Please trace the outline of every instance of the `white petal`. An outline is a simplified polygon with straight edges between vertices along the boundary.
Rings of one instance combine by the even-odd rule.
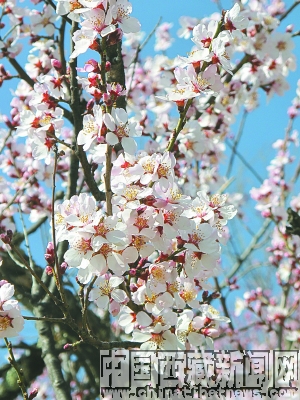
[[[95,303],[99,308],[103,309],[107,308],[109,301],[109,297],[105,295],[106,296],[100,296],[96,301],[95,299]]]
[[[106,135],[106,142],[111,145],[112,145],[112,146],[117,144],[118,143],[119,143],[118,137],[112,132],[108,132]]]
[[[124,137],[121,142],[125,152],[130,154],[134,155],[137,149],[137,145],[134,139],[129,137]]]
[[[128,298],[124,290],[118,289],[116,289],[112,291],[111,296],[115,301],[119,303],[123,303]]]

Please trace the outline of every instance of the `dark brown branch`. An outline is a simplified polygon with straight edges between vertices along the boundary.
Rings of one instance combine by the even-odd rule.
[[[21,66],[16,59],[9,57],[7,57],[8,60],[18,73],[20,78],[26,82],[32,87],[34,87],[35,82],[34,81],[32,78],[30,78],[26,72]]]

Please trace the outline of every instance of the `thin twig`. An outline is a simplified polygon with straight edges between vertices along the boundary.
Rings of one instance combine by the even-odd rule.
[[[136,66],[138,59],[138,57],[143,48],[145,47],[155,32],[157,28],[160,25],[162,18],[161,16],[153,29],[149,34],[143,43],[137,47],[135,55],[130,65],[133,64],[133,68],[130,82],[129,87],[127,93],[127,95],[128,97],[132,89],[132,85],[135,72]]]
[[[89,295],[97,278],[97,276],[95,276],[89,284],[87,289],[86,292],[83,304],[82,313],[82,324],[84,329],[86,329],[91,335],[91,332],[89,328],[87,317],[87,313],[89,301]]]
[[[17,362],[16,361],[13,353],[11,341],[10,343],[7,338],[4,338],[9,354],[8,360],[9,362],[16,372],[18,377],[17,382],[17,383],[20,388],[24,400],[28,400],[29,398],[27,392],[24,375],[23,370],[19,367]]]
[[[54,167],[52,181],[52,207],[51,211],[52,229],[52,238],[54,250],[55,265],[54,272],[53,276],[54,275],[59,293],[60,293],[61,299],[67,310],[68,305],[66,299],[64,290],[62,282],[62,276],[58,258],[56,239],[55,224],[55,202],[56,180],[56,176],[58,157],[58,151],[56,146],[55,145],[54,151],[55,155],[54,160]]]
[[[105,185],[106,205],[106,212],[108,216],[112,216],[112,196],[111,181],[112,161],[112,146],[108,144],[107,143],[106,160],[106,167],[104,177]]]
[[[4,139],[3,144],[0,150],[0,154],[2,154],[3,151],[9,138],[11,137],[13,130],[14,129],[11,129],[8,134]]]
[[[286,12],[279,17],[279,20],[280,22],[288,16],[293,10],[296,6],[300,4],[300,0],[296,0],[287,10]]]
[[[246,120],[248,114],[247,110],[244,110],[240,124],[239,128],[238,133],[234,141],[230,158],[228,165],[227,171],[226,173],[226,177],[229,178],[230,176],[233,165],[234,159],[236,154],[236,150],[239,142],[243,133]]]
[[[23,314],[23,318],[26,320],[39,321],[46,321],[54,323],[62,323],[66,324],[67,322],[65,318],[61,318],[43,317],[38,317],[24,316]]]
[[[226,300],[222,295],[219,299],[221,303],[225,316],[230,319],[229,325],[232,331],[234,332],[234,327],[232,321],[231,321],[229,312],[227,307]],[[216,286],[216,292],[217,290],[220,294],[221,292],[221,288],[219,284],[218,278],[216,277],[214,277],[214,281]],[[238,348],[239,350],[243,350],[241,345],[242,344],[238,343]]]
[[[231,279],[238,271],[251,254],[254,249],[259,241],[263,236],[273,221],[269,219],[266,219],[263,224],[263,225],[256,235],[253,237],[249,245],[241,255],[238,260],[234,265],[231,270],[226,277],[227,279]],[[222,290],[228,284],[224,283],[220,286]]]
[[[29,77],[29,76],[21,66],[15,58],[7,57],[8,60],[14,68],[15,68],[19,75],[20,79],[24,80],[26,82],[33,88],[35,83],[33,79]]]
[[[23,268],[27,268],[30,272],[32,275],[38,282],[49,296],[54,302],[55,304],[61,308],[60,300],[52,293],[49,291],[48,287],[44,284],[40,278],[26,261],[18,248],[12,244],[11,246],[13,251],[20,257],[20,260],[17,259],[13,253],[9,250],[7,250],[7,251],[12,259],[15,263]]]
[[[263,183],[263,179],[257,172],[250,164],[241,154],[238,150],[235,149],[234,152],[236,155],[249,170],[257,179],[260,183]],[[233,145],[227,140],[226,139],[226,143],[233,151]]]

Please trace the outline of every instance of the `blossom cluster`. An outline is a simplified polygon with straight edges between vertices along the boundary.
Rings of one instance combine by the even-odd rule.
[[[173,328],[180,331],[197,333],[199,346],[204,336],[213,337],[217,332],[217,321],[224,320],[215,310],[199,300],[200,291],[212,289],[207,280],[219,274],[220,244],[223,240],[223,228],[236,213],[234,207],[226,204],[226,195],[207,196],[205,192],[199,192],[194,200],[181,193],[175,181],[174,171],[175,159],[171,153],[146,155],[142,152],[138,157],[120,155],[113,164],[112,174],[113,206],[113,216],[107,216],[102,209],[97,209],[95,199],[85,193],[57,205],[55,223],[58,241],[68,240],[70,247],[63,257],[69,266],[78,268],[77,280],[86,285],[96,276],[95,286],[90,293],[90,299],[100,308],[109,308],[110,312],[118,318],[119,323],[127,333],[133,332],[133,340],[147,341],[149,345],[161,348],[179,348]],[[184,311],[186,307],[202,311],[202,317],[194,315],[192,311]],[[140,329],[149,336],[141,338]]]
[[[11,299],[14,294],[14,286],[6,281],[2,280],[0,282],[0,338],[18,336],[20,331],[23,329],[24,321],[17,300]]]
[[[86,1],[82,0],[76,1],[62,0],[58,0],[56,11],[58,15],[67,15],[71,20],[80,22],[82,28],[75,32],[73,38],[75,48],[70,57],[74,58],[81,54],[86,52],[89,47],[97,47],[97,43],[96,39],[99,34],[102,38],[116,32],[119,34],[118,30],[125,33],[135,33],[140,31],[140,24],[138,20],[130,15],[132,11],[132,7],[128,0],[109,0]]]

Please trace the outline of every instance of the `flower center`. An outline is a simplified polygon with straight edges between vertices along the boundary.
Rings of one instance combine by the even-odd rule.
[[[155,303],[155,301],[158,296],[154,294],[150,296],[145,295],[145,302],[151,303]]]
[[[159,178],[164,177],[166,178],[170,173],[170,169],[165,163],[161,163],[163,164],[160,164],[157,171],[159,176]]]
[[[128,125],[122,125],[122,124],[118,126],[116,130],[116,134],[117,136],[122,138],[123,137],[128,137],[129,135],[129,130],[127,126]]]
[[[125,197],[127,201],[132,201],[136,199],[136,195],[138,194],[138,189],[136,187],[132,186],[130,187],[125,189],[124,192],[124,197]]]
[[[178,190],[171,189],[170,193],[173,201],[176,201],[181,199],[182,195],[180,191]]]
[[[124,18],[128,17],[128,10],[123,7],[124,6],[119,5],[118,7],[117,14],[117,18],[118,20],[122,20]]]
[[[150,340],[155,343],[156,343],[158,347],[162,345],[164,340],[161,334],[153,333],[152,334],[152,338]]]
[[[276,47],[278,47],[276,48],[280,51],[286,50],[287,46],[286,42],[282,41],[279,41]]]
[[[219,311],[218,311],[213,307],[210,305],[208,307],[208,311],[213,315],[217,317],[220,315]]]
[[[217,207],[221,206],[224,202],[224,195],[223,198],[218,194],[216,194],[212,196],[211,195],[210,202],[213,207]]]
[[[112,252],[112,250],[111,246],[107,243],[105,243],[105,245],[104,243],[99,251],[99,253],[103,255],[105,258],[109,255],[108,254]]]
[[[0,331],[5,331],[8,327],[12,327],[11,321],[13,320],[10,317],[6,316],[0,316]]]
[[[154,171],[155,162],[151,160],[148,161],[147,161],[143,164],[143,168],[145,172],[149,173],[153,173]]]
[[[91,250],[90,239],[86,239],[82,238],[74,242],[72,247],[79,251],[79,252],[83,252],[84,254],[89,250]]]
[[[41,125],[49,125],[47,124],[51,123],[51,119],[53,119],[49,116],[45,116],[45,117],[40,119],[39,122]]]
[[[70,4],[70,10],[71,12],[75,10],[76,9],[84,8],[83,7],[79,2],[75,0],[76,1],[71,1]]]
[[[187,290],[183,290],[181,293],[180,291],[180,297],[186,302],[188,302],[195,299],[197,296],[197,292],[195,290],[191,289]]]
[[[151,269],[151,275],[153,276],[154,280],[161,281],[161,282],[165,282],[166,279],[165,272],[162,268],[156,266]]]
[[[95,132],[96,130],[96,128],[94,122],[90,121],[88,123],[87,121],[84,125],[83,133],[86,135],[86,134],[90,134]]]
[[[198,87],[195,89],[202,90],[203,90],[209,87],[209,81],[205,79],[199,74],[197,77],[197,81]]]
[[[132,241],[132,245],[138,250],[140,250],[146,243],[146,241],[140,236],[135,236]]]
[[[87,223],[89,219],[89,215],[83,215],[79,217],[79,220],[83,223]]]
[[[141,230],[148,227],[148,218],[142,216],[138,216],[135,221],[134,225],[140,229],[138,230]]]
[[[64,218],[62,214],[56,214],[56,222],[55,220],[56,225],[59,224],[63,224],[64,222]]]
[[[102,284],[99,288],[102,296],[109,296],[111,294],[112,288],[109,282],[110,281],[104,281],[106,282]]]
[[[176,212],[172,211],[167,211],[169,212],[164,213],[164,222],[169,224],[172,225],[178,221],[178,214]]]
[[[94,226],[95,231],[95,235],[98,236],[104,236],[109,232],[112,230],[108,228],[104,223],[100,223],[98,226]]]
[[[173,294],[178,292],[180,287],[180,286],[179,282],[174,282],[172,283],[167,285],[168,289],[168,293],[169,292]]]

